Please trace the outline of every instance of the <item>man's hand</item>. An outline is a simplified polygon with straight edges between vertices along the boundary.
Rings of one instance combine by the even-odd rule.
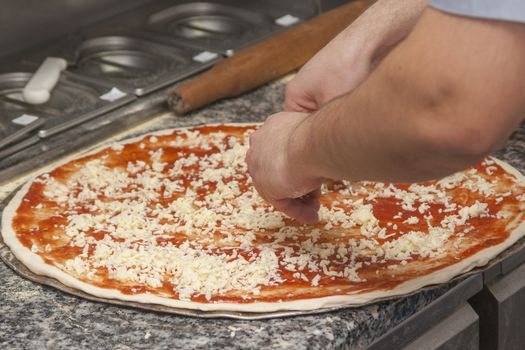
[[[336,97],[352,91],[366,79],[373,70],[375,66],[386,53],[409,34],[425,6],[427,0],[379,0],[364,13],[352,24],[342,32],[312,58],[286,87],[285,111],[310,112],[317,110],[323,105]]]
[[[302,67],[298,74],[287,84],[285,96],[285,111],[312,112],[319,109],[322,105],[338,96],[351,91],[361,83],[372,72],[372,63],[370,58],[360,47],[360,42],[350,37],[343,47],[341,40],[335,40],[331,42]]]
[[[250,140],[250,148],[246,157],[249,172],[253,179],[255,187],[263,198],[271,203],[275,208],[304,223],[314,223],[318,221],[317,213],[319,208],[320,187],[322,183],[322,178],[311,173],[305,166],[306,162],[290,146],[290,141],[295,130],[308,116],[308,114],[282,112],[270,116],[262,127],[252,134]]]
[[[370,76],[354,91],[330,101],[310,116],[302,113],[280,113],[271,117],[260,130],[254,133],[247,161],[256,187],[262,195],[279,209],[304,222],[314,222],[317,217],[315,211],[319,203],[316,197],[323,178],[408,183],[436,179],[467,168],[501,146],[522,121],[525,114],[525,55],[525,24],[461,17],[429,9],[423,15],[409,37],[388,54]],[[308,198],[303,195],[313,192],[313,197]]]

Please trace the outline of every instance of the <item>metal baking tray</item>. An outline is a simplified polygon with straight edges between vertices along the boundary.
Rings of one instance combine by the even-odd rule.
[[[38,143],[31,145],[26,145],[15,152],[9,147],[0,151],[0,185],[7,183],[11,180],[40,167],[45,166],[52,162],[82,149],[90,147],[97,142],[101,142],[119,132],[125,131],[147,121],[166,114],[165,97],[169,88],[168,86],[143,98],[137,98],[132,102],[55,135],[47,138],[39,138],[37,133],[32,134]],[[25,139],[16,143],[11,147],[17,147],[29,139]]]
[[[313,4],[303,1],[300,8],[295,1],[280,2],[256,1],[208,1],[199,2],[181,2],[173,4],[162,10],[150,14],[146,20],[145,29],[169,37],[173,40],[187,40],[203,48],[217,50],[229,54],[273,34],[305,20],[316,14],[315,8],[307,6]]]
[[[180,80],[201,70],[203,65],[192,59],[198,54],[195,50],[181,47],[167,46],[136,38],[124,36],[107,36],[85,40],[78,49],[78,56],[76,65],[73,70],[85,75],[95,77],[112,82],[139,96],[143,95]]]
[[[27,106],[21,96],[21,91],[18,87],[18,82],[21,78],[20,73],[0,74],[0,149],[25,137],[32,131],[44,124],[44,119],[33,114],[27,110]]]
[[[52,91],[50,100],[44,104],[32,105],[25,102],[22,96],[22,90],[33,74],[29,71],[8,73],[0,75],[0,122],[2,126],[9,126],[15,123],[29,123],[26,127],[20,130],[25,135],[38,128],[38,136],[45,138],[79,124],[107,112],[132,101],[136,97],[128,94],[113,101],[104,100],[100,98],[111,90],[111,86],[87,80],[73,74],[63,73],[55,87]],[[39,123],[35,127],[34,123]]]
[[[270,16],[261,11],[253,11],[224,4],[207,2],[193,2],[173,5],[150,15],[146,22],[146,29],[166,36],[176,41],[181,39],[188,40],[204,48],[209,48],[223,52],[228,53],[276,31],[278,27]]]
[[[111,31],[124,32],[132,30],[143,37],[161,41],[171,45],[184,45],[229,55],[233,52],[295,24],[299,23],[318,14],[318,8],[314,1],[296,0],[281,1],[273,0],[266,1],[260,0],[243,1],[237,0],[209,0],[205,1],[173,0],[154,1],[134,10],[112,18],[88,29],[86,33],[95,34]]]
[[[0,149],[0,160],[4,160],[3,159],[21,151],[27,148],[40,142],[41,138],[37,135],[33,135],[28,137],[21,140],[19,140],[11,145],[9,145],[4,148]]]
[[[7,146],[26,137],[29,133],[44,124],[44,119],[33,116],[23,114],[16,118],[12,118],[8,115],[2,113],[0,116],[0,150],[4,149]],[[1,104],[4,101],[0,101]]]
[[[215,53],[208,53],[208,57],[200,58],[201,50],[179,45],[166,45],[150,39],[141,38],[139,33],[131,33],[119,35],[114,35],[115,31],[108,30],[98,31],[107,34],[98,36],[91,33],[76,33],[62,39],[57,43],[22,58],[25,62],[40,63],[46,56],[62,57],[68,61],[68,71],[95,81],[104,82],[128,93],[141,96],[186,78],[207,68],[223,57]]]
[[[324,313],[354,307],[359,307],[376,303],[410,296],[425,291],[429,291],[444,285],[441,284],[424,287],[416,291],[396,296],[381,298],[365,304],[357,305],[345,305],[314,310],[300,311],[282,311],[259,313],[224,311],[204,311],[170,307],[162,305],[141,303],[95,297],[80,290],[65,285],[53,278],[48,277],[35,274],[19,261],[5,244],[0,234],[0,259],[4,261],[8,266],[21,276],[34,282],[50,286],[62,291],[88,300],[136,308],[146,310],[188,316],[204,318],[226,318],[248,320],[265,319]],[[525,236],[489,262],[485,266],[476,268],[453,278],[447,283],[458,281],[466,277],[481,274],[488,269],[501,265],[501,263],[524,251],[525,247]],[[0,203],[0,212],[2,212],[9,202],[20,188],[20,187]],[[525,254],[521,254],[521,264],[525,259]]]

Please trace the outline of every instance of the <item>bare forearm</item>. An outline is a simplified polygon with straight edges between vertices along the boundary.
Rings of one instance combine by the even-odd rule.
[[[363,40],[361,47],[370,55],[372,59],[381,57],[393,46],[407,36],[414,26],[426,6],[426,0],[379,0],[366,11],[351,25],[340,34],[338,39],[343,43],[347,43],[353,40]]]
[[[308,141],[296,144],[303,156],[294,159],[300,159],[303,164],[316,169],[318,176],[335,179],[364,180],[396,182],[413,182],[427,180],[444,176],[466,167],[476,160],[471,157],[454,157],[454,154],[444,152],[427,140],[425,140],[425,132],[418,127],[416,116],[427,112],[417,106],[404,104],[389,92],[371,88],[350,96],[345,96],[333,102],[303,122],[291,140],[293,144],[297,138]]]
[[[305,171],[311,173],[317,171],[316,176],[338,179],[384,181],[393,182],[410,182],[421,181],[444,176],[466,167],[471,160],[463,157],[453,161],[452,154],[444,154],[425,138],[425,132],[418,126],[417,117],[429,112],[422,107],[410,99],[406,99],[381,84],[382,79],[380,72],[375,79],[377,83],[370,81],[354,94],[344,96],[332,102],[303,122],[290,139],[290,151],[302,155],[291,157],[300,161],[302,166],[311,167]]]
[[[351,92],[365,80],[377,65],[381,58],[405,37],[412,29],[425,6],[425,0],[379,0],[313,57],[308,63],[304,65],[296,77],[287,85],[285,103],[286,111],[307,112],[316,111],[327,102],[345,93]]]
[[[416,33],[387,57],[373,74],[354,93],[345,95],[331,102],[305,120],[290,138],[290,159],[295,159],[297,167],[317,176],[363,180],[411,182],[438,178],[462,169],[476,162],[506,139],[525,113],[523,84],[514,77],[524,73],[525,68],[520,61],[525,53],[522,48],[517,47],[515,37],[504,32],[514,29],[506,24],[495,28],[476,22],[464,28],[467,34],[454,40],[449,36],[442,38],[441,28],[428,32],[424,27],[439,28],[433,20],[441,21],[443,16],[434,12]],[[493,54],[474,58],[473,53],[479,52],[489,38],[494,40]],[[446,17],[452,26],[463,20]],[[432,39],[433,51],[423,43]],[[500,52],[510,52],[506,57]]]

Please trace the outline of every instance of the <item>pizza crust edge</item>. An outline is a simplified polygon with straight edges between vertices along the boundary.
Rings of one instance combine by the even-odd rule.
[[[341,306],[359,306],[381,299],[405,295],[416,291],[423,287],[447,282],[461,274],[486,264],[500,253],[512,245],[525,235],[525,221],[521,222],[519,226],[511,232],[508,239],[498,245],[485,249],[455,264],[429,274],[403,283],[389,290],[383,290],[358,294],[330,296],[326,297],[280,302],[228,303],[202,303],[165,298],[149,294],[126,295],[117,290],[97,287],[81,281],[54,266],[46,264],[41,257],[22,245],[17,238],[12,226],[12,220],[21,202],[36,177],[43,172],[50,171],[68,162],[100,151],[112,145],[104,145],[86,153],[68,159],[53,166],[51,170],[42,171],[27,181],[6,206],[2,214],[2,224],[1,231],[5,244],[9,247],[16,258],[35,274],[51,277],[68,286],[100,298],[121,300],[131,302],[157,304],[169,307],[207,311],[270,312],[290,310],[306,311]],[[131,143],[149,136],[166,134],[176,130],[197,127],[196,126],[177,128],[150,133],[125,140],[119,144]],[[490,157],[509,173],[516,176],[520,182],[525,183],[525,176],[508,164],[498,159]],[[225,125],[251,125],[246,123],[224,124]]]

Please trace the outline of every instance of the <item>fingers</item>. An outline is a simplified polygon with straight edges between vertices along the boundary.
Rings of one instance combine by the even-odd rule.
[[[281,200],[271,201],[271,203],[277,210],[281,211],[290,217],[302,223],[307,224],[316,224],[319,220],[318,215],[318,211],[320,206],[319,197],[315,195],[311,196],[307,196],[295,199],[285,199]]]
[[[319,201],[320,193],[319,189],[322,183],[322,178],[310,177],[303,171],[299,171],[287,157],[287,148],[291,132],[309,116],[305,113],[281,112],[268,117],[263,125],[250,136],[250,146],[246,154],[247,169],[252,179],[253,185],[261,197],[274,205],[276,209],[284,212],[293,218],[305,223],[314,223],[318,221],[317,212],[320,206]]]
[[[321,189],[319,186],[319,188],[311,192],[304,197],[308,197],[310,200],[315,202],[317,206],[316,210],[319,210],[320,206],[320,204],[319,200],[321,196]]]

